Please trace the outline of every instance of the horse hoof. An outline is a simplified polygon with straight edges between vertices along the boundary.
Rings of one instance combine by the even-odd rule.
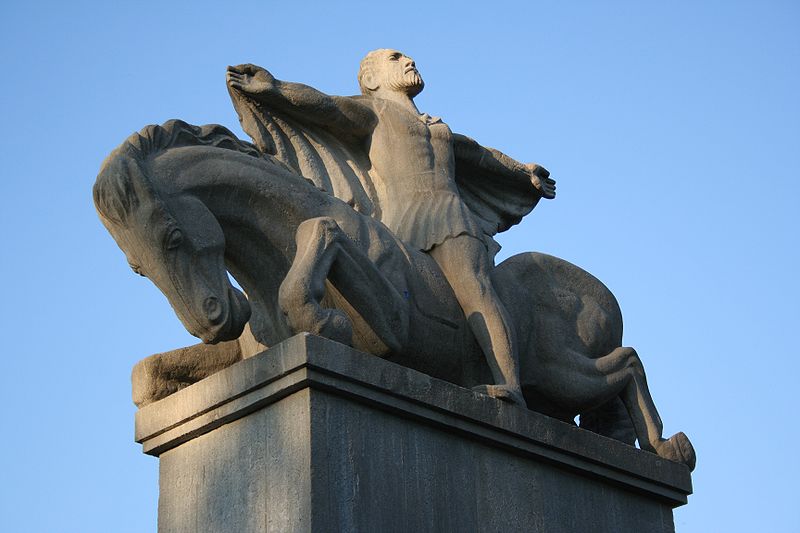
[[[345,313],[339,310],[334,309],[330,309],[325,311],[323,318],[317,322],[312,333],[345,345],[352,346],[352,323]]]
[[[505,385],[490,385],[479,385],[472,388],[473,391],[478,392],[503,401],[524,407],[526,407],[526,402],[522,393],[519,389],[511,388]]]
[[[685,464],[692,472],[696,464],[696,456],[694,448],[688,438],[682,431],[674,435],[667,440],[663,441],[657,449],[658,455],[669,460]]]

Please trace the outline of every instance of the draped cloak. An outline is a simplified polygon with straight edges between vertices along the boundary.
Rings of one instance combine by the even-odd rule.
[[[253,99],[240,91],[230,90],[230,95],[244,130],[262,153],[272,155],[318,188],[351,205],[354,210],[382,221],[409,247],[426,251],[447,238],[466,233],[482,240],[492,256],[501,248],[492,237],[516,224],[535,207],[541,197],[539,191],[532,185],[530,175],[525,167],[496,150],[483,148],[476,141],[454,133],[455,174],[453,182],[438,191],[418,191],[413,200],[400,210],[381,205],[379,192],[388,188],[370,164],[365,144],[353,137],[337,133],[309,120],[302,120],[302,114],[291,114]],[[447,127],[440,122],[438,127]]]

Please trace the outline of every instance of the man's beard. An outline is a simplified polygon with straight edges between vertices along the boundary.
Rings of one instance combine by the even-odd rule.
[[[399,91],[406,92],[409,96],[413,97],[420,93],[424,87],[424,82],[419,74],[416,70],[412,70],[396,77],[391,81],[389,85],[391,89]]]

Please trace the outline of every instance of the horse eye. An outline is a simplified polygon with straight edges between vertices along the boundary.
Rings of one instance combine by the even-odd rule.
[[[182,232],[178,229],[173,229],[170,233],[167,240],[166,248],[171,250],[177,248],[182,242]]]

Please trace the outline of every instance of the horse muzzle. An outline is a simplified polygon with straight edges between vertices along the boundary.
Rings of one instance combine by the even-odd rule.
[[[194,334],[205,343],[214,344],[224,341],[234,340],[240,336],[251,315],[250,304],[242,293],[230,286],[227,292],[227,302],[222,300],[215,296],[206,297],[202,304],[202,310],[204,321],[202,331]]]

